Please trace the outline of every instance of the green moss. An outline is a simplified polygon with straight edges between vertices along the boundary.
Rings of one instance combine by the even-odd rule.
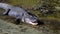
[[[21,6],[22,5],[24,7],[31,7],[39,1],[37,0],[11,0],[10,4],[15,5],[20,5]]]

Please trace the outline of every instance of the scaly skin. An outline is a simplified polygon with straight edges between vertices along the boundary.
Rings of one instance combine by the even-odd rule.
[[[2,3],[0,3],[0,8],[2,8],[6,11],[2,14],[5,15],[6,15],[16,18],[16,24],[19,24],[19,20],[20,21],[30,24],[35,25],[39,24],[37,22],[37,17],[29,14],[28,13],[25,9],[18,7],[12,6],[8,4]],[[34,22],[34,23],[33,24],[33,22]]]

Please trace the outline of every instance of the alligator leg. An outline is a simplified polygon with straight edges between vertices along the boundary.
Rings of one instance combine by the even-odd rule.
[[[4,15],[8,15],[8,14],[11,9],[6,10],[3,14]]]
[[[16,25],[20,24],[21,20],[22,19],[16,19],[15,25],[16,23]]]

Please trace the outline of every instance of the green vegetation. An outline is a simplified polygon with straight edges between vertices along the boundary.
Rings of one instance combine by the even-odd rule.
[[[44,0],[44,3],[41,3],[42,0],[5,0],[1,2],[7,3],[13,5],[21,6],[25,9],[30,9],[34,7],[35,6],[39,6],[45,4],[45,5],[49,5],[51,7],[46,8],[55,12],[51,14],[43,14],[38,11],[30,10],[31,12],[32,13],[39,17],[41,21],[42,19],[43,22],[48,21],[53,21],[51,20],[55,21],[57,21],[56,20],[60,22],[60,11],[59,11],[56,9],[55,8],[56,6],[60,6],[60,0]],[[7,21],[7,19],[11,19],[12,18],[8,18],[2,17],[0,15],[0,18],[6,19]],[[49,26],[50,28],[51,24],[53,25],[55,24],[50,23],[52,24],[49,23],[50,26]],[[53,26],[51,27],[55,27],[52,29],[56,28],[55,29],[58,27]],[[60,28],[60,25],[58,25],[59,26]],[[58,24],[60,24],[59,22]],[[11,20],[9,20],[9,21],[10,21]],[[58,22],[56,22],[56,23],[57,23]]]

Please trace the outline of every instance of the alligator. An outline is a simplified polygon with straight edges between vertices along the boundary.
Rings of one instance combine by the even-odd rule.
[[[38,25],[38,17],[30,13],[29,14],[29,10],[26,10],[20,7],[9,5],[11,4],[4,3],[0,3],[0,8],[4,9],[6,11],[2,13],[4,14],[2,15],[6,15],[16,18],[16,24],[20,24],[20,22],[27,23],[33,25]]]

